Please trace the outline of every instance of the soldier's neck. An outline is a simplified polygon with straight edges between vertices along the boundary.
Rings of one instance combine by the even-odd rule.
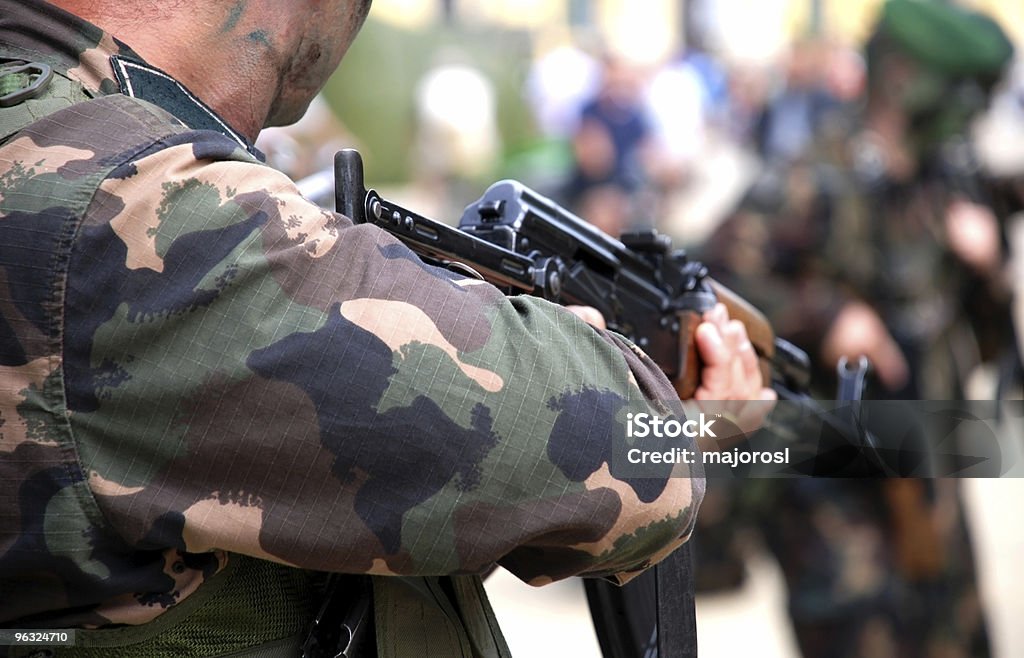
[[[77,14],[108,32],[127,44],[149,63],[169,73],[209,106],[236,131],[254,141],[266,122],[281,84],[279,68],[275,64],[276,52],[266,33],[259,30],[245,31],[245,26],[234,24],[214,10],[203,9],[203,3],[192,3],[196,11],[159,11],[154,8],[152,17],[131,16],[127,18],[100,11],[90,14],[87,8],[74,8]]]

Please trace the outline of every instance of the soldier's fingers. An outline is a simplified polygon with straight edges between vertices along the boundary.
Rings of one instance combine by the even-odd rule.
[[[731,352],[730,357],[733,363],[734,372],[738,378],[743,376],[742,365],[739,357],[740,349],[743,343],[748,342],[745,329],[741,322],[734,320],[728,320],[725,325],[722,334],[727,346]]]
[[[589,324],[600,329],[607,329],[604,316],[597,309],[587,306],[570,305],[565,308]]]
[[[705,370],[718,366],[726,366],[731,362],[732,353],[717,324],[712,321],[700,323],[695,333],[695,340]]]
[[[718,327],[720,331],[724,331],[726,323],[728,322],[728,312],[724,304],[718,303],[717,302],[715,306],[704,314],[704,320],[713,323]]]
[[[705,387],[706,386],[700,386],[693,394],[693,399],[698,400],[702,402],[718,400],[721,396]]]
[[[758,380],[751,380],[747,378],[741,355],[741,347],[748,342],[746,331],[742,323],[736,320],[728,320],[725,325],[723,336],[730,351],[731,373],[731,387],[729,391],[729,399],[744,399],[753,395],[755,390],[760,386]]]
[[[704,368],[701,374],[701,385],[698,391],[703,391],[703,395],[695,396],[700,400],[726,400],[732,398],[733,376],[731,364]]]
[[[726,344],[716,325],[706,322],[697,327],[697,345],[703,365],[700,369],[700,386],[695,397],[702,400],[722,400],[730,398],[733,379],[733,363],[732,352]]]
[[[727,326],[727,334],[730,340],[735,346],[735,376],[737,382],[742,382],[745,393],[750,397],[756,397],[758,390],[763,384],[756,353],[748,336],[745,325],[737,320],[731,320]]]
[[[751,387],[755,390],[763,386],[767,382],[763,382],[757,355],[750,341],[747,340],[739,346],[739,358],[742,369],[742,376],[744,380],[751,383]]]
[[[728,320],[725,324],[724,328],[722,332],[730,348],[734,350],[738,350],[741,344],[750,340],[747,337],[745,326],[739,320]]]

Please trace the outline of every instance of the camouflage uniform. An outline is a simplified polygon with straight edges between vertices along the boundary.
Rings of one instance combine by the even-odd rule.
[[[244,576],[256,590],[206,615],[190,629],[206,636],[146,650],[152,656],[215,653],[282,638],[266,635],[274,620],[232,629],[230,609],[250,605],[263,617],[263,591],[306,591],[310,570],[409,577],[455,575],[451,579],[374,578],[378,594],[400,581],[440,597],[404,617],[414,625],[440,609],[461,636],[462,655],[499,655],[501,636],[489,623],[476,575],[498,563],[536,586],[578,574],[628,579],[687,538],[704,488],[700,476],[623,481],[609,474],[611,438],[622,435],[627,409],[658,414],[674,390],[651,360],[619,336],[590,328],[570,313],[536,298],[506,298],[486,284],[427,266],[388,235],[307,203],[288,179],[260,163],[250,145],[171,78],[151,68],[113,36],[39,0],[0,0],[0,57],[47,63],[57,72],[48,94],[0,112],[0,126],[17,110],[33,115],[29,124],[0,143],[0,626],[20,628],[147,626],[159,638],[174,635],[175,610]],[[305,602],[287,633],[301,632],[313,603]],[[117,645],[116,630],[95,642]],[[108,646],[93,655],[116,655]]]
[[[719,278],[765,310],[778,331],[816,356],[837,312],[849,301],[863,300],[875,309],[908,359],[911,376],[903,390],[871,392],[894,399],[956,399],[963,395],[961,382],[979,351],[962,347],[974,335],[982,347],[999,343],[972,328],[989,331],[1007,322],[1006,299],[955,257],[946,241],[943,223],[947,205],[969,182],[943,171],[940,146],[955,132],[927,131],[914,134],[917,160],[913,177],[893,177],[877,135],[868,128],[866,111],[842,114],[801,160],[766,176],[742,209],[721,228],[704,254]],[[781,566],[789,592],[789,610],[800,649],[806,657],[943,656],[988,656],[990,651],[976,580],[974,559],[956,480],[891,479],[884,481],[811,480],[743,483],[720,491],[711,483],[705,508],[719,513],[698,520],[697,572],[712,587],[736,582],[736,563],[720,557],[738,554],[739,522],[756,527]],[[897,26],[912,30],[931,25],[929,2],[888,2],[881,32]],[[957,40],[939,37],[941,56],[957,58]],[[833,382],[830,365],[818,358],[818,383]],[[939,112],[921,114],[935,125],[954,126]],[[817,394],[832,397],[836,389],[825,383]],[[870,58],[871,75],[879,75],[879,60]],[[925,31],[921,38],[931,40],[938,33]]]
[[[695,555],[698,586],[708,591],[736,585],[742,573],[743,527],[757,528],[767,547],[780,562],[789,592],[789,610],[800,649],[806,658],[866,658],[878,656],[988,656],[989,652],[975,578],[974,560],[955,481],[895,479],[883,481],[833,480],[710,482],[704,509],[716,514],[699,518]],[[816,223],[852,209],[832,207],[834,198],[818,208],[805,207],[790,215],[743,210],[714,240],[724,245],[732,241],[733,257],[707,259],[716,275],[727,272],[722,263],[736,261],[736,254],[756,254],[719,279],[751,300],[757,300],[781,335],[815,355],[831,319],[845,300],[857,299],[853,285],[832,277],[841,258],[816,241],[826,227]],[[949,400],[960,395],[946,337],[956,334],[953,326],[926,341],[907,333],[897,336],[910,358],[913,381],[895,400],[930,395]],[[960,282],[946,257],[926,244],[904,245],[903,262],[919,266],[932,257],[935,269],[913,270],[915,280],[927,279],[926,292],[936,292],[942,281]],[[821,359],[815,360],[819,396],[833,398],[835,374]],[[814,175],[805,163],[786,173],[794,179]],[[873,216],[882,223],[906,219],[895,210]],[[802,192],[789,190],[787,203],[796,203]],[[859,244],[846,238],[847,255]],[[923,198],[924,188],[918,188],[911,197]],[[906,291],[902,286],[892,286],[887,293]],[[933,298],[945,307],[950,297]],[[922,325],[930,332],[941,325]],[[899,223],[885,224],[899,232]],[[897,256],[899,251],[879,250]]]

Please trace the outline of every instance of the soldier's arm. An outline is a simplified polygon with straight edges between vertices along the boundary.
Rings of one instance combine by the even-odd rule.
[[[700,477],[618,480],[609,471],[614,433],[623,434],[627,411],[661,412],[658,401],[674,398],[673,389],[650,359],[614,334],[595,330],[565,310],[534,298],[507,298],[486,284],[426,266],[402,245],[372,226],[356,226],[303,200],[288,179],[239,155],[225,139],[197,133],[116,170],[100,187],[74,245],[68,283],[65,371],[73,429],[99,506],[112,526],[131,545],[152,547],[154,540],[197,553],[221,548],[309,568],[361,573],[434,574],[481,571],[498,561],[532,583],[578,574],[627,572],[664,553],[689,533],[704,488]]]

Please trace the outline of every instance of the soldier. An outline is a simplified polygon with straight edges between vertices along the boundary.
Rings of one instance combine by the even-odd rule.
[[[874,396],[895,399],[959,399],[970,367],[999,347],[1005,337],[988,337],[971,326],[989,330],[1006,326],[1006,300],[999,276],[1001,255],[996,218],[974,192],[969,170],[950,166],[964,160],[964,134],[1013,52],[1006,36],[989,18],[943,3],[889,0],[867,49],[868,95],[863,111],[852,119],[853,131],[819,135],[815,151],[776,175],[775,195],[755,190],[771,206],[743,209],[711,245],[734,275],[730,282],[768,308],[776,328],[814,354],[826,373],[841,356],[869,355],[879,382]],[[779,560],[789,588],[790,614],[804,656],[985,656],[990,651],[975,579],[973,557],[955,481],[895,479],[886,481],[805,481],[762,485],[756,510],[746,507]]]
[[[298,655],[299,647],[335,655],[331,630],[376,628],[377,653],[387,656],[496,656],[508,654],[477,577],[497,563],[535,585],[581,573],[625,581],[688,538],[704,486],[699,475],[625,482],[609,474],[609,436],[622,428],[627,407],[658,413],[674,390],[650,359],[619,336],[587,326],[578,316],[534,298],[507,299],[487,284],[424,265],[395,239],[303,200],[289,179],[261,164],[252,143],[262,126],[295,121],[337,63],[366,16],[369,1],[250,1],[0,0],[0,593],[0,627],[79,630],[73,647],[47,647],[45,655],[119,656]],[[743,328],[716,312],[698,330],[707,397],[749,399],[763,391]],[[308,634],[320,603],[321,571],[353,575],[334,583],[318,625],[326,634]]]

